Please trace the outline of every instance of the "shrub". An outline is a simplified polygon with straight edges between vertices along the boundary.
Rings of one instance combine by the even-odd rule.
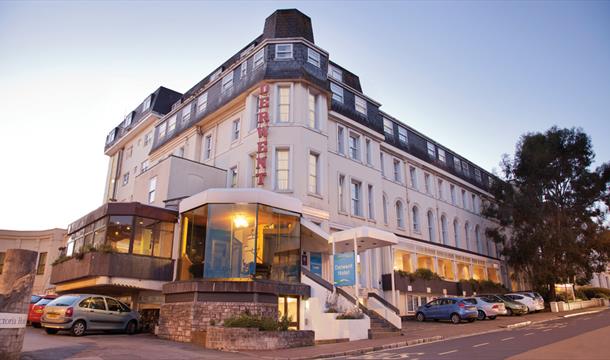
[[[585,300],[589,300],[589,296],[581,289],[575,289],[574,294],[577,299]]]
[[[428,269],[423,268],[419,268],[414,272],[414,276],[421,279],[426,280],[441,280],[440,276]]]
[[[364,314],[359,308],[355,307],[341,314],[336,317],[337,320],[352,319],[362,319],[364,316]]]
[[[340,310],[338,304],[338,294],[336,293],[331,293],[327,296],[325,304],[325,312],[328,313],[336,313],[340,312]]]
[[[62,254],[56,258],[53,262],[52,265],[56,265],[64,262],[70,259],[71,259],[71,257],[64,255],[66,254]]]
[[[231,328],[256,328],[262,331],[275,331],[282,330],[284,327],[287,331],[290,320],[285,318],[280,321],[278,321],[270,317],[255,316],[247,313],[243,313],[243,314],[229,318],[225,320],[223,326]]]
[[[107,244],[99,244],[95,249],[100,252],[103,253],[114,253],[115,251],[113,247],[111,245]]]
[[[595,287],[585,286],[587,287],[579,287],[576,291],[581,291],[589,298],[599,297],[599,295],[604,295],[609,298],[610,298],[610,289],[605,288]]]

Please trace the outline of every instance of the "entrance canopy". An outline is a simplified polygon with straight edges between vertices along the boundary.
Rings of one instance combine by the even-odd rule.
[[[398,238],[394,233],[366,226],[360,226],[331,234],[329,240],[329,244],[335,243],[335,252],[340,252],[352,250],[354,249],[354,239],[356,240],[358,252],[381,247],[390,246],[398,244]]]

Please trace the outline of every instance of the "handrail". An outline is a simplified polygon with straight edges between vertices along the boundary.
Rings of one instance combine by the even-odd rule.
[[[302,273],[312,280],[313,281],[330,291],[333,291],[333,285],[316,274],[312,273],[312,272],[305,268],[301,268]]]
[[[372,292],[368,292],[368,297],[376,299],[378,301],[385,306],[393,311],[394,311],[398,316],[400,312],[399,309],[377,294]]]

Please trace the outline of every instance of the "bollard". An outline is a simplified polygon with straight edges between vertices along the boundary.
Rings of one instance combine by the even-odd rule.
[[[16,360],[20,358],[20,354],[23,344],[30,300],[33,285],[35,277],[35,269],[37,257],[37,252],[28,250],[18,249],[10,249],[6,251],[5,260],[2,273],[0,276],[0,359],[12,360]]]

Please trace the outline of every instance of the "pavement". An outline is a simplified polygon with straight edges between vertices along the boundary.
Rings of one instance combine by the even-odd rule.
[[[580,319],[605,319],[610,319],[610,311],[605,312],[605,317],[596,313],[609,308],[592,308],[560,313],[545,312],[511,317],[499,317],[495,320],[478,321],[456,325],[444,321],[419,323],[415,321],[403,321],[403,330],[400,336],[378,339],[364,340],[269,351],[249,351],[236,353],[211,350],[189,343],[180,343],[161,339],[149,334],[128,335],[122,334],[93,334],[77,338],[66,334],[48,335],[41,329],[27,328],[21,360],[62,359],[85,360],[125,359],[144,360],[161,359],[184,360],[197,359],[303,359],[341,357],[354,357],[373,352],[373,355],[396,349],[395,355],[405,355],[404,349],[413,349],[428,346],[435,348],[442,346],[449,340],[469,339],[468,341],[488,342],[479,339],[496,333],[534,328],[550,321],[554,324],[562,324],[566,322],[582,325],[589,324]],[[587,313],[585,315],[566,318],[562,316],[580,313]],[[596,331],[597,327],[580,331]],[[425,345],[431,341],[435,344]],[[517,355],[511,353],[506,356]]]

